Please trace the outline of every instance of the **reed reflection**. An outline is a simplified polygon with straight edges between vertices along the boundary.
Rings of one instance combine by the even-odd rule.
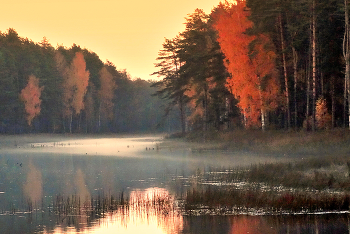
[[[131,233],[172,234],[181,233],[183,226],[183,218],[178,210],[174,205],[175,200],[166,189],[158,188],[150,188],[145,190],[136,190],[131,192],[128,200],[124,200],[122,193],[117,201],[113,197],[109,198],[103,198],[92,200],[91,205],[89,208],[79,203],[79,196],[75,196],[68,198],[58,198],[55,207],[57,207],[56,213],[58,214],[57,225],[53,230],[44,230],[44,233],[54,233],[58,234],[63,233]]]
[[[90,193],[85,182],[85,176],[81,169],[79,168],[76,173],[75,178],[75,185],[77,194],[79,197],[80,201],[82,201],[84,205],[85,206],[90,206],[90,202],[91,198]]]

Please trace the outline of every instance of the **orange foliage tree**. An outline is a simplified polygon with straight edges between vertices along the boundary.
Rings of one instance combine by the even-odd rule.
[[[70,69],[70,79],[73,84],[73,91],[72,106],[76,114],[80,114],[80,111],[84,109],[84,99],[87,89],[90,73],[86,69],[86,65],[85,61],[84,56],[81,52],[76,52],[75,56],[73,59]]]
[[[257,126],[261,126],[264,131],[266,124],[265,116],[268,111],[274,109],[277,105],[276,101],[279,91],[275,71],[275,59],[276,55],[273,51],[273,46],[268,36],[264,35],[250,35],[246,31],[254,25],[249,19],[249,11],[247,10],[245,1],[238,1],[234,4],[226,2],[221,3],[214,14],[215,22],[214,27],[218,33],[218,41],[226,58],[226,64],[227,69],[231,75],[227,80],[226,86],[229,90],[239,101],[238,105],[244,117],[244,123],[246,127]]]
[[[100,71],[99,73],[101,85],[100,88],[98,92],[100,99],[100,116],[99,120],[101,117],[101,115],[107,118],[111,119],[113,116],[113,108],[114,104],[113,103],[114,93],[116,86],[112,75],[107,69],[105,65]]]
[[[41,100],[40,98],[43,87],[39,87],[39,79],[34,76],[35,75],[30,75],[28,79],[28,82],[26,86],[21,92],[20,97],[23,102],[24,102],[25,106],[25,110],[27,114],[27,119],[28,125],[31,125],[32,121],[36,116],[40,114],[41,109],[40,104],[41,106]]]

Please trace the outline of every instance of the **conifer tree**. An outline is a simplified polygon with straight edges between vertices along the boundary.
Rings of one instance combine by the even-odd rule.
[[[185,94],[187,81],[183,76],[180,76],[179,71],[181,64],[180,60],[178,56],[179,44],[180,37],[178,36],[172,39],[165,39],[165,42],[163,44],[163,49],[159,51],[157,60],[161,61],[155,65],[159,70],[151,75],[156,75],[160,78],[162,78],[162,80],[155,83],[151,86],[158,88],[158,91],[154,94],[162,98],[171,100],[166,108],[166,115],[168,115],[174,106],[178,106],[180,113],[182,135],[186,132],[185,106],[188,98]]]

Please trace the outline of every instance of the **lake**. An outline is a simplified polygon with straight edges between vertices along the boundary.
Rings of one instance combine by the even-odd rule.
[[[171,144],[171,140],[164,140],[162,136],[112,136],[98,137],[51,135],[24,135],[22,136],[0,136],[0,233],[162,233],[271,233],[349,233],[349,214],[249,215],[207,215],[193,216],[185,215],[181,210],[181,197],[185,196],[187,190],[196,187],[198,183],[196,175],[225,168],[254,164],[279,160],[273,157],[221,151],[205,151],[195,150],[186,144]]]

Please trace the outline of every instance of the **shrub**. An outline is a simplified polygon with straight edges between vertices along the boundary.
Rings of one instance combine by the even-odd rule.
[[[331,116],[328,111],[326,100],[323,98],[319,98],[316,103],[316,125],[318,129],[330,129],[332,120]]]

